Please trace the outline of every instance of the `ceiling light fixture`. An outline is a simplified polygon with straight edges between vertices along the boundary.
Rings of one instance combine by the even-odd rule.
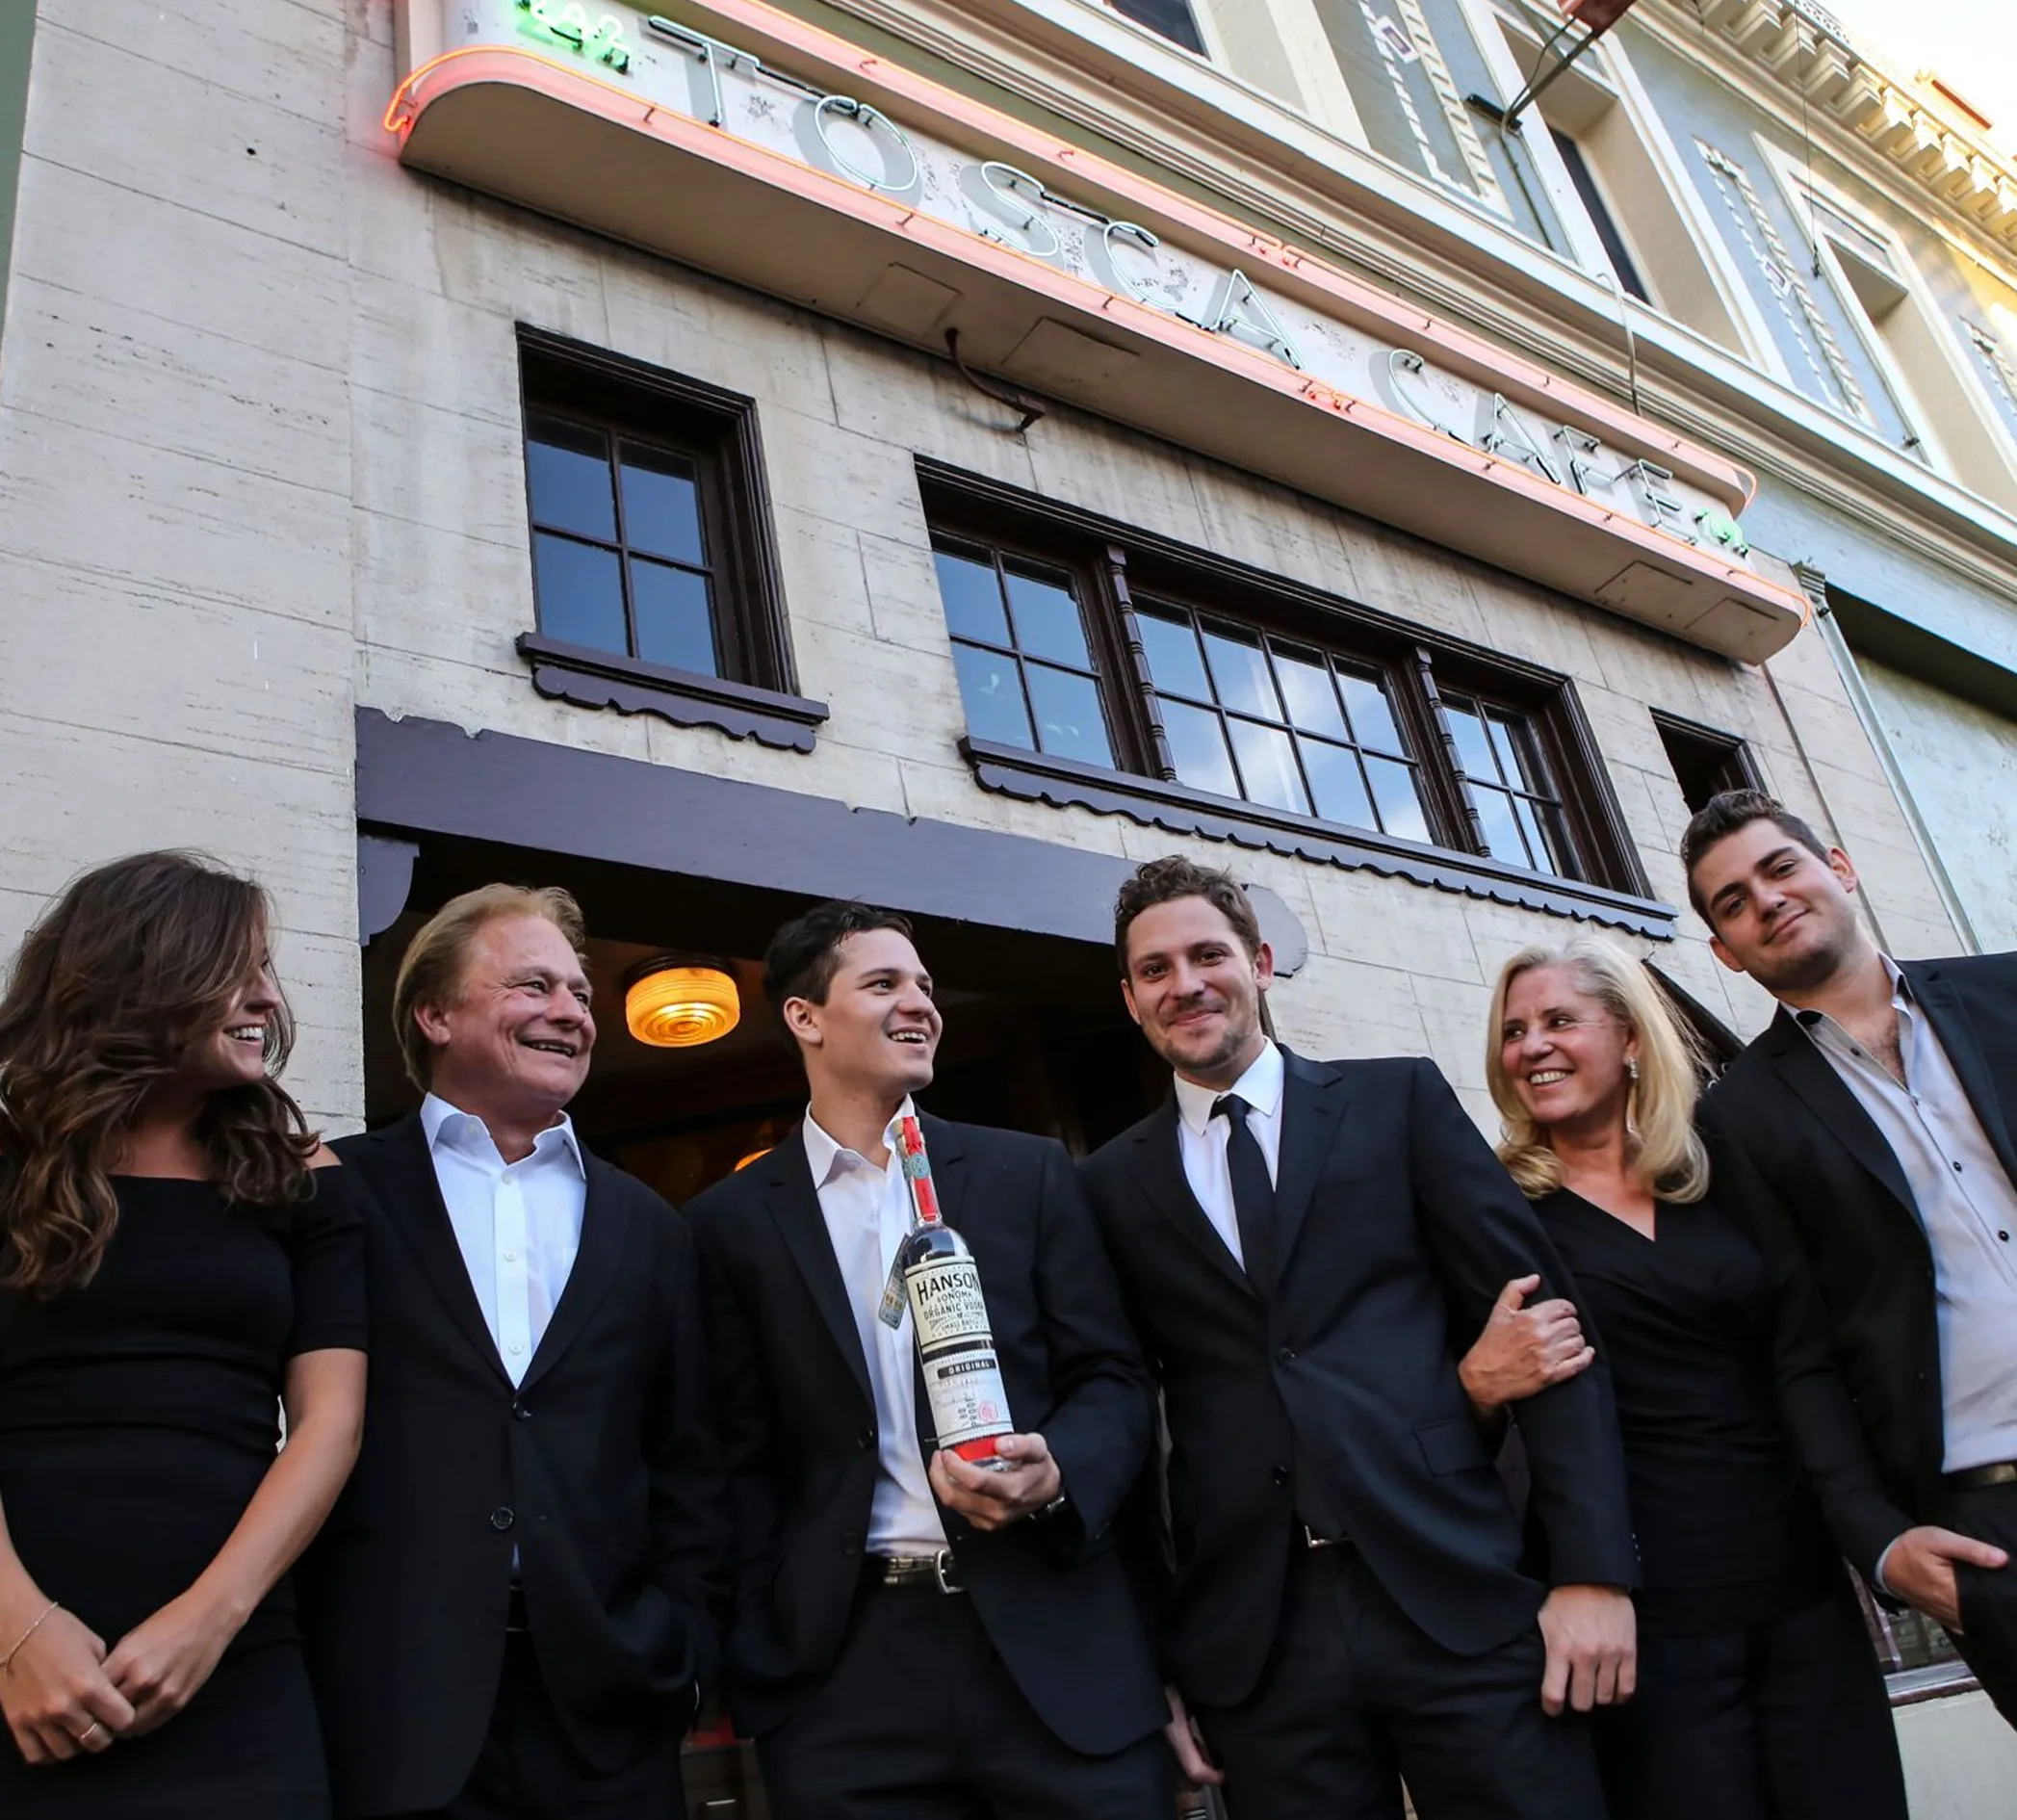
[[[663,1048],[695,1047],[722,1038],[737,1027],[740,1013],[739,996],[733,976],[719,964],[661,956],[643,965],[632,977],[624,996],[627,1029],[642,1044]]]

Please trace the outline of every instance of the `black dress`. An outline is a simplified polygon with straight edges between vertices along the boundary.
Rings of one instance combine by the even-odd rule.
[[[116,1178],[119,1219],[97,1274],[87,1287],[39,1302],[19,1291],[0,1290],[0,1500],[16,1552],[39,1585],[112,1646],[194,1581],[233,1530],[274,1458],[284,1367],[297,1353],[366,1346],[363,1229],[348,1170],[317,1169],[312,1201],[281,1211],[234,1208],[207,1182]],[[66,1762],[31,1768],[0,1725],[0,1816],[29,1820],[318,1820],[329,1811],[325,1762],[295,1623],[292,1588],[284,1576],[243,1627],[191,1704],[154,1732]]]
[[[1883,1685],[1856,1600],[1799,1465],[1777,1401],[1774,1355],[1783,1289],[1745,1233],[1712,1201],[1658,1204],[1654,1239],[1565,1188],[1537,1203],[1613,1373],[1641,1571],[1639,1691],[1628,1704],[1599,1713],[1597,1739],[1612,1820],[1906,1820],[1901,1772]]]

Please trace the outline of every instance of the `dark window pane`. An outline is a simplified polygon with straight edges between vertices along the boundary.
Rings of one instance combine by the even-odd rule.
[[[683,456],[623,444],[621,475],[625,542],[631,550],[641,551],[701,567],[705,561],[695,465]]]
[[[1358,758],[1350,748],[1304,739],[1298,742],[1315,799],[1315,813],[1324,819],[1362,828],[1379,827],[1366,792]]]
[[[1340,671],[1338,679],[1355,738],[1366,749],[1404,757],[1407,751],[1383,689],[1376,680],[1348,671]]]
[[[935,563],[947,626],[953,636],[1006,646],[1012,643],[996,571],[991,562],[986,563],[943,551],[936,551]]]
[[[545,533],[535,533],[533,543],[536,604],[541,632],[556,639],[621,654],[629,651],[618,557],[612,552]]]
[[[718,674],[708,581],[703,576],[663,564],[634,558],[630,569],[639,659],[703,674]]]
[[[1302,729],[1340,740],[1349,738],[1328,666],[1312,655],[1307,658],[1286,655],[1278,650],[1274,659],[1276,674],[1291,723]]]
[[[1051,570],[1038,574],[1006,571],[1006,584],[1018,646],[1022,652],[1083,668],[1091,667],[1078,606],[1066,578]]]
[[[1368,756],[1365,763],[1383,831],[1400,838],[1429,844],[1431,838],[1411,766]]]
[[[1042,750],[1111,769],[1112,752],[1097,686],[1089,676],[1030,663],[1025,671],[1031,705],[1037,723],[1038,743]]]
[[[1114,10],[1149,27],[1178,45],[1199,55],[1204,55],[1204,47],[1188,0],[1111,0]]]
[[[1220,702],[1225,706],[1272,720],[1280,720],[1281,712],[1265,659],[1257,643],[1239,640],[1215,632],[1206,632],[1203,642]]]
[[[1161,705],[1163,721],[1178,780],[1194,788],[1234,797],[1240,794],[1218,715],[1163,698]]]
[[[1161,689],[1210,701],[1211,693],[1195,633],[1188,620],[1176,620],[1146,612],[1137,615],[1153,684]]]
[[[527,459],[532,516],[535,523],[612,541],[615,537],[614,507],[607,439],[604,432],[534,415],[528,422]]]
[[[1034,747],[1016,661],[967,645],[955,643],[954,652],[970,732],[976,739],[1030,749]]]
[[[1288,734],[1279,729],[1235,719],[1228,723],[1248,800],[1307,815],[1308,801],[1302,783]]]
[[[1456,743],[1460,765],[1467,776],[1488,784],[1498,782],[1499,774],[1487,734],[1478,715],[1467,707],[1445,699],[1445,710]]]
[[[1548,129],[1622,288],[1642,302],[1650,302],[1646,288],[1625,246],[1618,225],[1605,200],[1578,142],[1552,126]]]
[[[1494,790],[1473,789],[1472,795],[1478,809],[1487,853],[1514,864],[1525,866],[1533,864],[1509,800],[1503,793]]]
[[[1526,797],[1514,796],[1512,805],[1533,858],[1532,863],[1539,869],[1561,871],[1560,850],[1543,830],[1540,816]]]

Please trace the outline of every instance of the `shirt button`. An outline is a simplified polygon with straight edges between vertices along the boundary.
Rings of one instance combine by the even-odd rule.
[[[1955,1172],[1961,1172],[1963,1166],[1959,1160],[1953,1160],[1952,1165]]]
[[[508,1352],[514,1356],[522,1355],[525,1349],[524,1342],[515,1340],[508,1345]]]
[[[2010,1235],[2007,1230],[1999,1230],[1997,1235],[2000,1241],[2004,1242],[2009,1242]]]
[[[507,1250],[503,1254],[504,1262],[516,1262],[518,1260],[518,1253],[514,1250]]]
[[[506,1506],[499,1506],[490,1515],[489,1521],[494,1530],[503,1532],[511,1528],[515,1521],[515,1514],[511,1508]]]

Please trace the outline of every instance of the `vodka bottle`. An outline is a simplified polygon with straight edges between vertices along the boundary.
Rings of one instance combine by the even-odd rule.
[[[910,1309],[938,1444],[972,1464],[991,1469],[1005,1469],[1009,1463],[997,1456],[996,1440],[1014,1431],[975,1262],[964,1238],[944,1222],[938,1205],[919,1123],[914,1115],[901,1119],[897,1147],[913,1208],[913,1222],[896,1254],[895,1265]]]

